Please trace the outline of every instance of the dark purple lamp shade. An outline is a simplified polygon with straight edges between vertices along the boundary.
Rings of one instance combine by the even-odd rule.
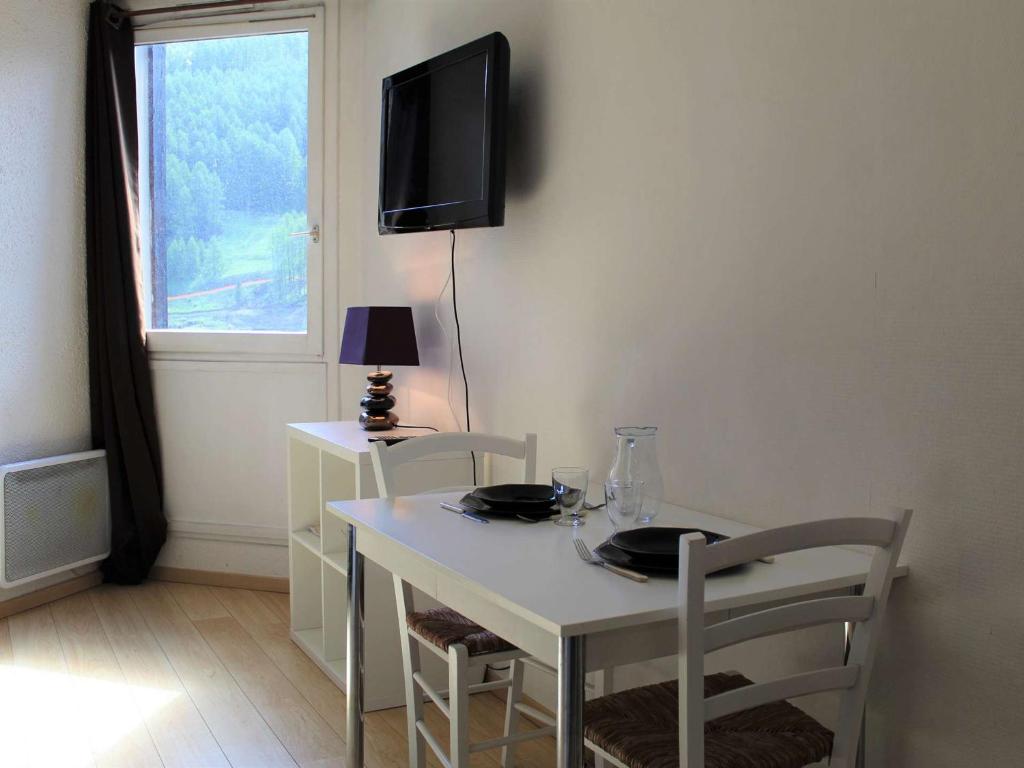
[[[346,314],[339,363],[369,365],[419,365],[419,360],[412,311],[410,307],[349,307]]]
[[[339,360],[342,364],[374,365],[378,368],[367,376],[368,385],[360,403],[362,410],[359,421],[363,428],[370,431],[389,430],[398,425],[398,417],[390,410],[396,403],[391,382],[392,372],[381,370],[382,365],[419,365],[419,360],[411,307],[349,307],[347,311]]]

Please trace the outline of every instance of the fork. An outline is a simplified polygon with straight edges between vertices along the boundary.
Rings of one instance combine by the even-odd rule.
[[[580,539],[574,537],[573,541],[575,548],[580,559],[587,563],[600,566],[607,570],[637,582],[643,583],[649,581],[646,575],[608,563],[593,555],[584,542]]]

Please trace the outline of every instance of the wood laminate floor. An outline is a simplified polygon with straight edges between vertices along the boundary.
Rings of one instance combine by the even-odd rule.
[[[4,768],[256,768],[284,766],[291,768],[339,768],[345,764],[345,697],[288,638],[288,597],[282,594],[152,581],[137,587],[101,586],[0,621],[0,765]],[[405,709],[392,709],[367,715],[367,763],[372,768],[407,766]],[[471,698],[471,737],[474,742],[502,734],[504,700],[489,692]],[[554,740],[549,738],[524,744],[517,748],[517,765],[527,768],[548,768],[555,763]],[[446,747],[447,720],[430,704],[426,719]],[[472,755],[473,768],[498,768],[497,751]],[[430,754],[428,763],[436,768],[441,764]]]

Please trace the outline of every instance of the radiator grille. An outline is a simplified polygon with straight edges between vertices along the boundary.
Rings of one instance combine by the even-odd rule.
[[[106,459],[102,456],[6,472],[3,476],[3,580],[12,583],[98,559],[109,553],[109,506]]]

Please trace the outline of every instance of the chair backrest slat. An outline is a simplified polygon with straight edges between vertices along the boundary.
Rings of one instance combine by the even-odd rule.
[[[860,668],[852,664],[797,674],[763,683],[758,683],[731,690],[705,699],[704,704],[704,722],[771,702],[832,690],[841,690],[851,688],[856,682]]]
[[[870,617],[874,606],[874,598],[866,596],[843,596],[816,599],[776,607],[717,623],[706,628],[704,640],[705,653],[752,639],[828,623],[851,621],[864,621]]]
[[[523,440],[488,434],[455,432],[420,436],[389,446],[382,442],[370,443],[370,450],[379,496],[384,497],[396,495],[395,469],[402,464],[428,456],[447,453],[468,452],[497,455],[524,460],[523,483],[535,483],[536,465],[536,434],[527,434]],[[435,489],[423,488],[415,492],[428,492]]]
[[[897,509],[887,518],[838,518],[776,528],[708,545],[702,534],[687,534],[680,539],[679,646],[680,768],[704,768],[704,721],[775,701],[831,690],[840,691],[840,712],[830,764],[834,768],[851,768],[856,754],[865,697],[879,638],[879,631],[899,555],[912,514],[910,510]],[[706,574],[763,557],[813,548],[845,545],[870,545],[876,547],[862,595],[802,600],[704,627],[704,591]],[[736,689],[703,699],[704,654],[750,639],[832,622],[856,623],[850,655],[843,666],[818,669]]]
[[[822,520],[770,529],[720,542],[708,550],[706,562],[708,573],[774,555],[806,549],[833,546],[866,545],[885,547],[892,541],[896,526],[893,520],[869,517],[857,518],[849,517]]]

